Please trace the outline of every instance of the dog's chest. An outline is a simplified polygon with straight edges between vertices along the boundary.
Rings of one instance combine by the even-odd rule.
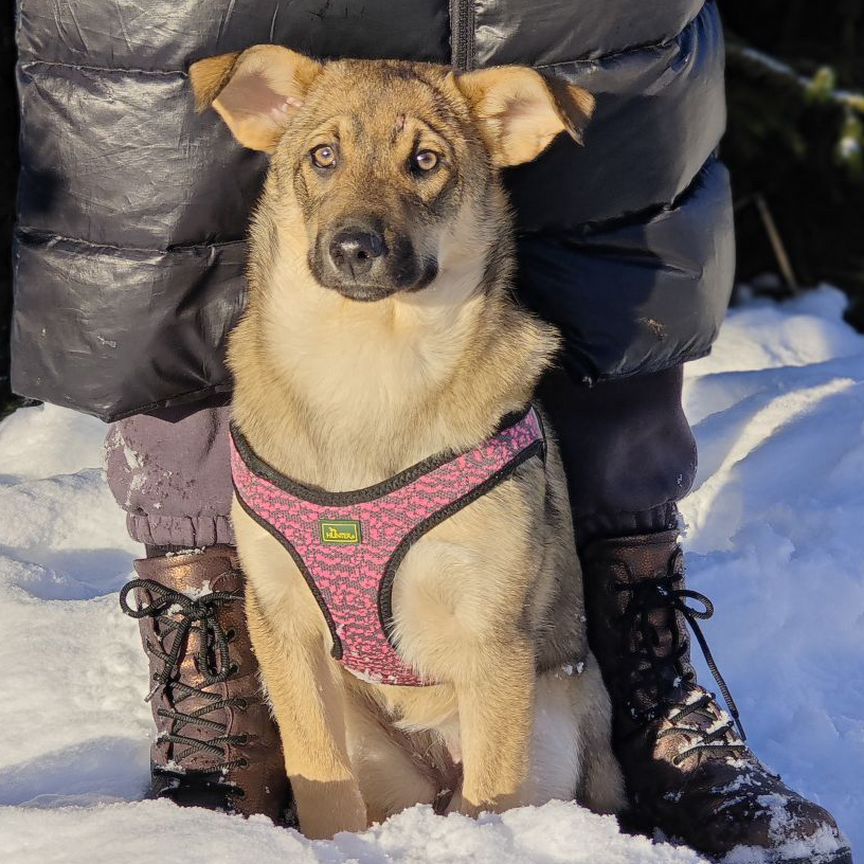
[[[518,627],[532,590],[533,571],[530,560],[530,525],[533,521],[523,498],[513,484],[508,484],[494,495],[480,499],[433,530],[414,545],[400,566],[394,585],[392,604],[394,640],[404,661],[431,680],[451,681],[459,677],[462,669],[506,632],[512,632]]]

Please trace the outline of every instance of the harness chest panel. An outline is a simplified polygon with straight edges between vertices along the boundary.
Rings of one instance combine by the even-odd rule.
[[[533,407],[480,446],[461,454],[433,457],[376,486],[352,492],[331,493],[294,482],[258,458],[237,428],[231,431],[231,462],[234,487],[239,503],[247,513],[282,543],[302,572],[329,625],[333,641],[333,655],[357,677],[376,683],[415,687],[426,683],[402,661],[391,641],[391,596],[396,570],[412,544],[433,527],[495,487],[532,456],[544,453],[544,435],[539,417]]]

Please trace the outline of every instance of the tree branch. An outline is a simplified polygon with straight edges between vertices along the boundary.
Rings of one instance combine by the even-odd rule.
[[[794,81],[805,91],[811,91],[813,86],[813,80],[800,74],[790,65],[752,47],[730,42],[727,46],[727,52],[729,56],[739,59],[768,73],[788,81]],[[824,98],[864,114],[864,94],[855,93],[850,91],[835,89],[825,94]]]

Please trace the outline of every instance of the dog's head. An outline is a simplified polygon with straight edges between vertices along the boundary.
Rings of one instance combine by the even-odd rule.
[[[442,263],[442,237],[463,216],[501,226],[505,210],[502,197],[488,194],[500,168],[529,162],[537,157],[559,133],[567,131],[577,140],[593,109],[594,99],[585,91],[523,67],[501,67],[460,74],[439,66],[386,61],[336,61],[323,64],[281,46],[266,45],[193,63],[190,74],[200,110],[212,105],[241,145],[270,154],[273,187],[296,203],[306,234],[306,260],[317,283],[355,300],[374,301],[399,292],[415,292],[433,283]],[[492,215],[484,211],[494,204],[500,212]]]

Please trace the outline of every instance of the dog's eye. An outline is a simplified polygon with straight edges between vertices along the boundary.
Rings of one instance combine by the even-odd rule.
[[[331,168],[335,167],[337,159],[335,149],[329,145],[320,145],[312,150],[310,155],[313,163],[316,167],[323,168]]]
[[[428,172],[436,168],[439,163],[439,157],[434,151],[428,150],[422,150],[415,154],[413,161],[414,165],[421,171]]]

